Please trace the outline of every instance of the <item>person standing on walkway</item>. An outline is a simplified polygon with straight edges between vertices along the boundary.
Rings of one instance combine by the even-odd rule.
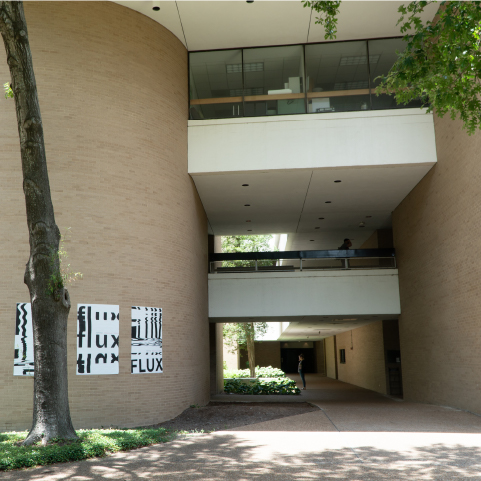
[[[303,364],[304,358],[303,354],[300,354],[299,357],[298,371],[300,376],[303,383],[303,388],[301,389],[305,390],[306,389],[306,385],[305,378],[303,370]]]
[[[350,248],[352,245],[352,243],[350,239],[349,238],[345,238],[343,243],[339,248],[338,246],[338,250],[345,250],[350,249]]]

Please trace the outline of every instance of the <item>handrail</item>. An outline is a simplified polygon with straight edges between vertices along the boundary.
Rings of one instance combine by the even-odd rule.
[[[209,254],[209,262],[213,262],[239,260],[270,260],[293,259],[320,259],[333,258],[337,259],[348,258],[391,258],[395,257],[395,248],[382,248],[380,249],[373,249],[317,250],[295,251],[259,252],[225,253],[213,253]]]
[[[367,95],[371,94],[371,89],[351,89],[349,90],[340,90],[316,92],[296,93],[270,94],[252,95],[225,97],[190,99],[190,105],[203,105],[233,103],[241,103],[243,100],[247,102],[260,101],[283,100],[303,99],[307,96],[307,99],[319,98],[340,97],[348,96]]]

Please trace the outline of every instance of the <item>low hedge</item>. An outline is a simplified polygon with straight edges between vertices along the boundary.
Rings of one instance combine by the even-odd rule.
[[[228,379],[224,380],[224,392],[227,393],[240,394],[263,395],[275,394],[279,395],[296,395],[300,394],[300,390],[296,385],[295,381],[286,377],[281,378],[267,379],[266,380],[260,379],[246,383],[238,379]]]
[[[286,375],[281,369],[270,367],[272,366],[265,367],[261,367],[257,366],[255,371],[257,378],[275,378],[286,377]],[[249,369],[238,370],[234,370],[224,369],[224,378],[251,378]]]
[[[150,428],[139,428],[126,430],[116,429],[84,430],[77,430],[79,440],[75,441],[58,440],[46,445],[38,444],[31,446],[23,446],[18,444],[27,437],[27,432],[20,432],[0,433],[0,471],[16,469],[63,462],[73,461],[102,456],[119,451],[123,451],[169,441],[175,436],[163,428],[154,429]]]

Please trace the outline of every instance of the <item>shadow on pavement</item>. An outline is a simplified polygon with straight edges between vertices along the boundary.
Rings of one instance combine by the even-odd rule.
[[[311,479],[334,480],[367,480],[371,481],[408,479],[413,481],[424,480],[455,480],[480,479],[481,465],[481,449],[477,446],[447,445],[440,443],[412,448],[403,452],[366,446],[354,447],[324,448],[313,446],[295,446],[302,437],[292,439],[292,454],[281,453],[248,439],[239,439],[234,434],[199,435],[165,444],[140,449],[126,453],[119,453],[108,458],[58,465],[2,474],[2,479],[49,481],[64,479],[83,481],[102,479],[131,480],[236,480],[241,481],[274,479],[279,480]],[[284,446],[283,451],[288,451],[290,446]]]

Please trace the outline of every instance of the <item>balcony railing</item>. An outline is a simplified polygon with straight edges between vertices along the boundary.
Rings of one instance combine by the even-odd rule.
[[[289,272],[319,270],[379,269],[396,269],[395,249],[391,248],[377,249],[320,250],[300,251],[232,253],[215,253],[209,255],[209,273],[256,272]]]

